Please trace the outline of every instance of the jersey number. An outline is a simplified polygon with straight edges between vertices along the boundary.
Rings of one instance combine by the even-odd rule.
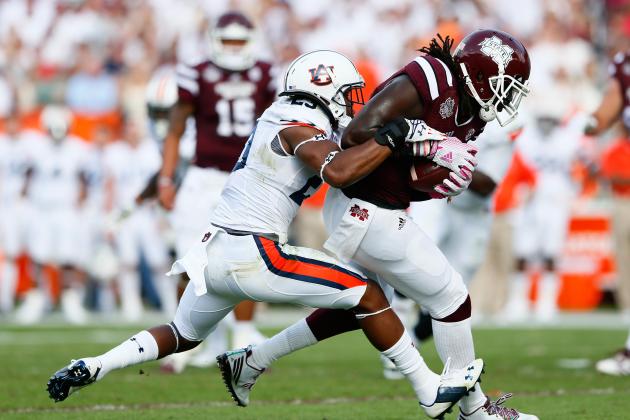
[[[293,193],[289,197],[299,206],[301,206],[302,202],[307,198],[311,196],[318,187],[322,184],[322,179],[316,175],[309,178],[303,187],[299,190]]]
[[[218,135],[225,137],[229,137],[235,135],[241,137],[247,136],[251,131],[254,125],[255,104],[252,98],[238,98],[231,101],[224,99],[220,99],[216,104],[216,111],[219,117],[219,122],[217,128]]]

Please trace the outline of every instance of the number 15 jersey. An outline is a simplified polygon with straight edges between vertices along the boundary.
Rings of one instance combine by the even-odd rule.
[[[262,233],[272,233],[278,235],[281,243],[286,241],[288,228],[303,201],[315,192],[322,182],[318,174],[309,168],[298,158],[285,151],[280,140],[279,134],[283,129],[293,126],[312,126],[322,133],[316,137],[318,141],[332,141],[333,132],[330,121],[323,111],[307,100],[301,99],[281,98],[267,109],[259,119],[244,148],[222,192],[219,203],[214,212],[212,222],[221,226],[244,231]]]
[[[242,71],[230,71],[217,66],[211,61],[206,61],[194,66],[179,64],[176,69],[179,101],[193,105],[196,130],[196,143],[195,154],[192,163],[203,168],[215,168],[229,173],[232,168],[254,126],[256,119],[274,101],[276,90],[274,75],[275,71],[269,63],[258,61],[250,68]]]

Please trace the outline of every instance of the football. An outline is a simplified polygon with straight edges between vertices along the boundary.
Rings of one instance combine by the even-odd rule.
[[[444,179],[448,178],[449,173],[449,169],[439,165],[428,159],[424,158],[416,158],[411,166],[410,173],[410,178],[409,182],[411,187],[416,190],[429,193],[434,191],[435,186],[443,182]]]

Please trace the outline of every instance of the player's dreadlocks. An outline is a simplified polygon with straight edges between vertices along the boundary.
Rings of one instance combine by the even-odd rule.
[[[432,38],[428,46],[422,47],[419,51],[436,58],[443,62],[449,69],[455,78],[459,99],[460,115],[471,116],[475,111],[476,103],[471,96],[466,93],[465,84],[464,80],[459,76],[460,72],[451,52],[454,41],[448,34],[444,39],[438,32],[437,38]]]

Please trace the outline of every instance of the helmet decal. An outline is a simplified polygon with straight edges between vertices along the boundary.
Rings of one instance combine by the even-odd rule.
[[[318,64],[317,68],[313,68],[309,69],[311,76],[311,83],[320,86],[324,86],[328,85],[332,83],[332,79],[330,75],[328,70],[333,71],[335,66],[326,66],[322,64]]]
[[[505,44],[496,36],[493,36],[485,39],[480,44],[482,53],[490,57],[499,66],[500,72],[504,72],[509,62],[512,60],[514,51],[511,47]]]

